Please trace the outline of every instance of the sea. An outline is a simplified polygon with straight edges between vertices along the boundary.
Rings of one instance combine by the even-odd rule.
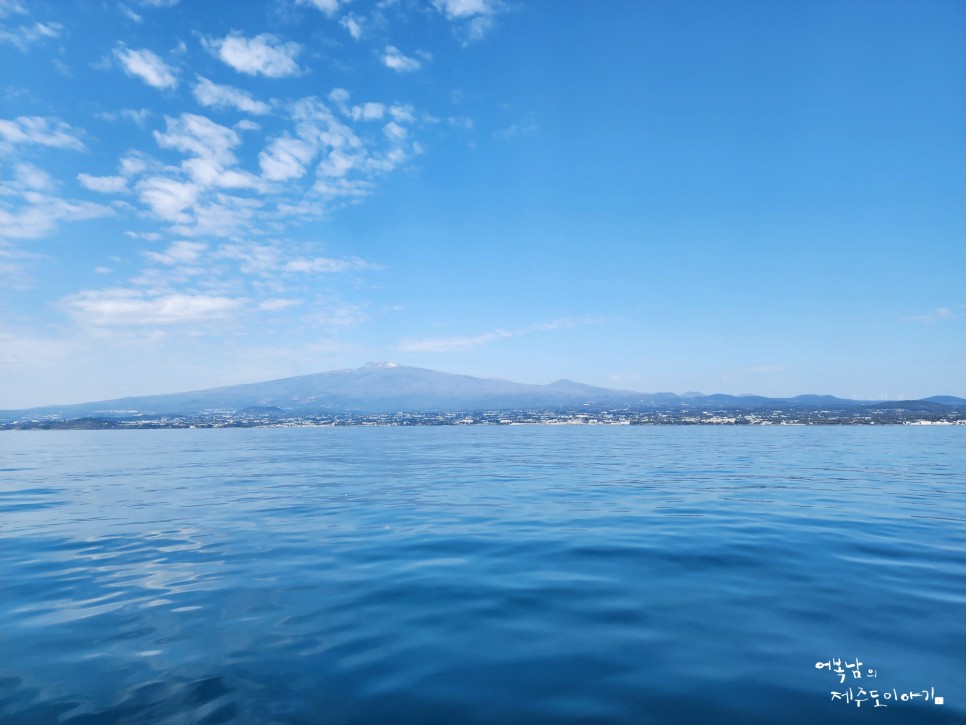
[[[0,436],[0,723],[628,723],[849,723],[966,723],[966,426],[447,426],[4,432]]]

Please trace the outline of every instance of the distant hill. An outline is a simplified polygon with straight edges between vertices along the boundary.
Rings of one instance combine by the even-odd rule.
[[[460,411],[540,409],[571,409],[581,406],[642,409],[694,410],[707,409],[751,410],[782,407],[843,409],[875,404],[826,396],[804,395],[786,399],[747,396],[656,393],[652,394],[598,387],[563,379],[546,385],[523,384],[504,380],[478,378],[389,363],[371,363],[363,367],[298,376],[264,382],[161,395],[133,397],[71,405],[47,406],[25,410],[0,411],[0,419],[8,421],[51,416],[68,420],[83,418],[125,418],[137,416],[194,415],[217,411],[272,415],[330,413],[374,413],[406,411]],[[966,406],[966,400],[947,395],[887,406],[931,410],[945,405]]]
[[[922,399],[924,402],[939,403],[944,405],[961,406],[966,406],[966,399],[954,396],[934,396]]]

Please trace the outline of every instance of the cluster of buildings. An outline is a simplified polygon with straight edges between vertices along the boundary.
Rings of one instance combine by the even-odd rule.
[[[354,412],[310,414],[280,411],[266,412],[238,412],[227,410],[211,410],[191,415],[138,415],[118,417],[89,417],[67,420],[54,416],[48,416],[0,423],[0,429],[118,429],[284,427],[490,425],[844,425],[943,425],[966,424],[966,410],[959,408],[929,413],[892,408],[888,409],[869,408],[825,409],[810,408],[708,409],[610,409],[582,406],[577,409],[540,409],[443,412],[439,411],[370,413]]]

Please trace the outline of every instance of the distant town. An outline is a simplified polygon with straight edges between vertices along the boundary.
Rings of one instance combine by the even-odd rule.
[[[483,379],[381,362],[357,368],[205,390],[0,412],[0,430],[304,427],[360,426],[561,425],[936,425],[966,424],[966,399],[953,396],[937,396],[920,400],[856,401],[825,395],[804,395],[785,399],[751,396],[653,393],[613,390],[562,379],[547,385],[530,385],[495,379]]]
[[[517,410],[393,412],[373,413],[289,414],[283,411],[247,411],[211,410],[189,415],[155,415],[141,414],[125,417],[120,410],[110,415],[64,419],[57,416],[38,416],[0,423],[0,430],[251,428],[270,427],[392,426],[585,425],[906,425],[966,425],[966,408],[951,407],[944,411],[918,410],[916,406],[845,408],[781,408],[746,410],[704,407],[658,410],[651,409],[603,408],[588,405],[570,409],[525,409]]]

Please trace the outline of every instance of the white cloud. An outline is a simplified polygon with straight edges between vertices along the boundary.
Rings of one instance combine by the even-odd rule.
[[[925,324],[931,324],[956,318],[962,316],[962,314],[958,314],[948,307],[940,307],[929,313],[903,317],[901,321],[906,321],[919,322]]]
[[[361,169],[365,166],[366,155],[363,142],[352,129],[339,121],[326,106],[316,99],[310,98],[297,102],[292,109],[292,116],[296,123],[297,138],[286,135],[272,140],[259,158],[264,177],[273,180],[282,180],[298,178],[305,174],[308,165],[321,151],[322,159],[318,170],[320,175],[328,177],[342,177],[354,169]],[[336,99],[348,99],[348,94],[338,88],[334,93]]]
[[[413,107],[410,105],[394,105],[389,108],[389,112],[395,121],[403,123],[411,123],[415,121],[415,117]]]
[[[0,28],[0,42],[5,42],[14,46],[22,52],[26,52],[32,44],[45,39],[56,38],[63,32],[63,25],[55,22],[51,23],[36,22],[32,25],[22,25],[13,29]]]
[[[0,239],[42,238],[55,230],[59,222],[88,220],[112,215],[114,210],[102,204],[66,199],[55,195],[56,183],[43,169],[28,163],[17,163],[14,167],[14,178],[0,182]]]
[[[314,7],[329,16],[332,16],[338,12],[340,5],[351,0],[296,0],[299,5]]]
[[[239,262],[241,271],[246,274],[253,274],[264,275],[276,271],[282,263],[282,253],[277,246],[270,244],[263,244],[252,242],[236,242],[220,246],[212,255],[215,259],[227,259]]]
[[[73,128],[68,124],[55,118],[35,116],[21,116],[12,120],[0,119],[0,153],[8,152],[14,145],[38,145],[56,148],[83,151],[86,147],[80,139],[80,131]]]
[[[166,132],[154,131],[154,138],[161,147],[173,149],[205,159],[211,159],[222,165],[232,165],[235,161],[235,157],[231,150],[240,143],[241,139],[233,129],[217,124],[206,117],[194,114],[183,113],[177,118],[165,116]]]
[[[497,340],[512,337],[514,333],[499,329],[473,336],[464,336],[430,339],[404,339],[399,346],[400,350],[406,352],[439,352],[462,351],[473,349],[490,343]]]
[[[131,121],[140,127],[144,127],[147,121],[153,114],[150,109],[143,108],[141,109],[121,109],[120,111],[100,112],[95,114],[95,117],[102,120],[113,122],[123,119]]]
[[[127,6],[122,3],[118,3],[118,8],[122,15],[136,23],[141,24],[143,20],[142,16]]]
[[[264,115],[270,112],[270,105],[253,98],[251,94],[243,90],[227,85],[218,84],[199,76],[197,82],[193,88],[193,93],[197,101],[203,106],[221,108],[233,108],[243,112],[259,115]]]
[[[127,189],[127,180],[122,176],[103,176],[99,177],[81,173],[77,175],[78,181],[86,188],[90,190],[102,193],[124,193]]]
[[[349,327],[363,322],[368,319],[368,315],[362,306],[351,304],[342,303],[333,305],[321,311],[315,313],[309,317],[310,321],[325,327]]]
[[[14,168],[16,182],[20,189],[24,190],[39,191],[51,191],[55,189],[56,185],[54,181],[47,172],[40,168],[28,163],[17,163]],[[1,194],[7,187],[0,187]]]
[[[273,181],[284,181],[302,177],[306,172],[306,168],[317,152],[317,146],[309,141],[289,136],[283,136],[272,140],[268,146],[259,155],[259,162],[264,178]]]
[[[519,124],[511,124],[510,126],[495,132],[494,137],[503,140],[511,140],[523,136],[528,135],[538,130],[538,125],[534,122],[530,120]]]
[[[399,345],[400,350],[406,352],[448,352],[469,350],[489,344],[498,340],[528,335],[535,332],[541,332],[564,328],[575,327],[575,322],[566,318],[545,323],[535,323],[516,330],[496,329],[472,336],[458,336],[443,338],[421,339],[404,339]]]
[[[197,262],[201,256],[208,248],[208,244],[186,241],[173,242],[163,253],[149,252],[145,252],[145,256],[152,261],[169,266],[185,264],[193,264]]]
[[[264,311],[279,311],[300,305],[302,301],[291,299],[276,298],[265,300],[259,303],[258,308]]]
[[[348,259],[337,259],[322,257],[314,258],[299,258],[287,262],[284,269],[291,272],[314,273],[334,273],[354,270],[373,269],[378,267],[356,257]]]
[[[396,141],[401,141],[405,139],[408,133],[406,129],[398,124],[394,121],[391,121],[385,125],[383,129],[387,137]]]
[[[186,183],[172,178],[156,176],[143,179],[136,185],[140,200],[151,209],[154,214],[164,220],[172,222],[182,222],[190,220],[184,211],[194,204],[200,193],[200,189],[196,184]]]
[[[261,34],[252,38],[246,38],[236,31],[221,39],[207,39],[203,41],[206,47],[214,53],[224,62],[239,72],[251,75],[262,75],[267,77],[276,78],[299,75],[301,71],[295,60],[302,47],[296,42],[285,42],[272,34]]]
[[[359,16],[350,13],[341,19],[340,23],[346,30],[354,40],[360,40],[363,34],[363,20]]]
[[[137,0],[142,6],[155,7],[172,7],[178,4],[181,0]]]
[[[434,6],[450,20],[455,23],[458,30],[458,34],[463,36],[466,41],[480,40],[493,26],[493,19],[496,14],[503,10],[504,4],[499,0],[433,0]]]
[[[126,177],[131,177],[145,172],[151,167],[151,163],[141,155],[135,153],[134,155],[123,157],[120,160],[118,166],[120,174]]]
[[[366,102],[364,104],[353,106],[351,110],[351,117],[355,120],[362,120],[369,121],[382,119],[386,112],[386,108],[384,104],[372,102]]]
[[[176,70],[164,62],[161,58],[151,51],[146,49],[136,50],[121,46],[114,49],[114,55],[120,61],[126,74],[133,77],[138,77],[151,87],[162,89],[174,89],[178,84]]]
[[[238,168],[234,150],[242,141],[236,130],[216,123],[201,115],[184,113],[177,117],[165,116],[165,131],[155,131],[153,135],[159,147],[182,153],[187,157],[177,166],[165,165],[141,154],[133,154],[120,159],[118,177],[77,177],[86,187],[101,191],[117,191],[133,187],[139,201],[154,217],[171,224],[170,231],[185,236],[207,235],[223,237],[250,230],[252,219],[266,201],[261,197],[255,198],[222,193],[222,190],[266,190],[266,182],[256,174]]]
[[[6,290],[15,290],[26,289],[32,286],[33,280],[28,271],[27,260],[45,259],[44,255],[40,255],[23,251],[0,239],[0,282]],[[8,354],[10,350],[4,350],[0,344],[0,360]]]
[[[59,222],[87,220],[113,215],[114,211],[110,207],[100,204],[66,199],[37,192],[27,191],[23,194],[24,203],[15,209],[7,204],[0,206],[0,238],[40,238],[45,236],[56,228]]]
[[[413,72],[420,69],[422,65],[420,61],[415,58],[403,55],[396,46],[386,46],[385,50],[382,56],[383,63],[389,68],[397,72]]]
[[[26,9],[20,0],[0,0],[0,20],[10,15],[19,14],[26,14]]]
[[[192,210],[192,216],[187,220],[182,220],[170,228],[172,232],[187,236],[231,237],[249,230],[254,213],[261,205],[261,201],[224,194],[216,194],[209,200],[195,205]]]
[[[81,322],[97,326],[165,325],[194,322],[224,318],[244,307],[244,300],[230,297],[191,293],[172,293],[153,295],[138,290],[121,288],[110,288],[101,290],[86,290],[68,297],[63,301],[72,315]]]
[[[481,15],[489,15],[494,13],[499,5],[493,0],[433,0],[433,3],[437,10],[444,13],[449,19],[466,18]]]

